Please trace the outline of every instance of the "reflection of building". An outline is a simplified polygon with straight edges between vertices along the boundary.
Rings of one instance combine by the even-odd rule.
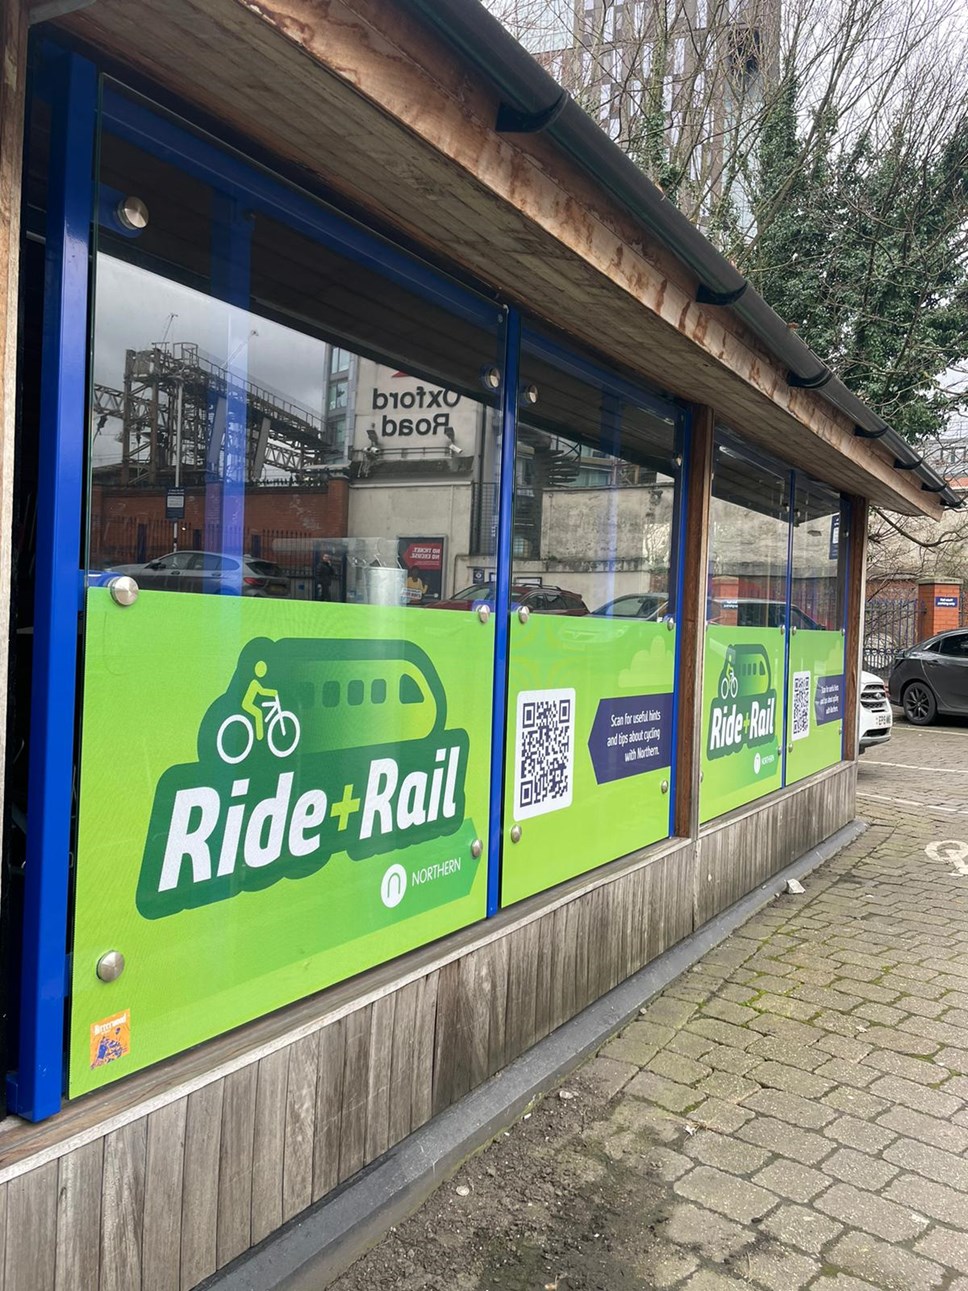
[[[245,409],[245,445],[235,469],[240,482],[257,484],[268,480],[305,480],[335,458],[341,444],[334,427],[317,416],[204,356],[195,344],[166,342],[141,351],[126,351],[123,388],[119,390],[95,383],[93,413],[97,418],[96,435],[108,428],[115,419],[120,422],[121,457],[117,465],[96,467],[95,474],[102,483],[192,486],[219,478],[233,449],[232,439],[243,405]]]
[[[474,394],[447,388],[336,347],[329,347],[328,388],[320,394],[325,420],[254,379],[236,382],[194,344],[179,342],[126,351],[123,389],[95,385],[95,460],[92,489],[92,566],[151,560],[175,547],[216,550],[223,539],[223,519],[207,487],[231,471],[234,427],[246,426],[235,450],[244,497],[239,544],[243,551],[277,562],[293,577],[297,595],[311,595],[311,573],[324,550],[342,562],[341,593],[351,599],[369,599],[368,567],[398,565],[398,542],[420,535],[443,540],[438,595],[447,595],[492,567],[496,550],[496,436],[493,409]],[[608,452],[522,422],[516,466],[514,530],[515,574],[567,586],[593,608],[620,594],[665,589],[672,516],[671,482]],[[178,522],[167,519],[172,489],[185,493]],[[96,452],[100,435],[113,436],[121,452]],[[610,542],[615,546],[607,559],[599,555]]]

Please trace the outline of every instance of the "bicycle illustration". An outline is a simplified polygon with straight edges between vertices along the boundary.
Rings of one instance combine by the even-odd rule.
[[[261,660],[254,666],[254,675],[241,704],[242,712],[231,714],[222,722],[217,732],[216,745],[220,757],[228,764],[236,764],[243,761],[252,750],[256,741],[265,741],[273,755],[280,758],[289,756],[298,745],[301,732],[299,720],[293,712],[283,709],[278,691],[260,684],[267,671],[267,665]]]
[[[736,698],[739,689],[739,685],[735,670],[731,661],[727,661],[721,677],[719,689],[721,699],[725,701],[730,698]]]

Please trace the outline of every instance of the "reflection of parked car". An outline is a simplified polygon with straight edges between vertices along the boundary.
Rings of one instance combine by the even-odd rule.
[[[786,605],[785,601],[762,598],[716,598],[707,603],[707,617],[710,624],[722,623],[725,619],[731,623],[734,613],[736,627],[783,627],[786,622]],[[793,627],[800,629],[825,630],[822,625],[794,605],[791,609],[791,622]]]
[[[553,586],[511,585],[512,609],[526,608],[532,612],[575,616],[588,614],[587,607],[580,595]],[[495,586],[492,582],[473,585],[455,593],[453,597],[426,607],[455,610],[471,609],[481,605],[495,606]]]
[[[289,579],[280,567],[272,562],[246,555],[239,559],[217,553],[185,550],[174,552],[143,564],[113,565],[109,574],[126,574],[136,579],[140,587],[149,590],[204,592],[219,592],[223,586],[231,593],[241,581],[241,595],[260,597],[287,597],[290,591]]]
[[[860,702],[858,706],[858,727],[859,747],[861,752],[874,745],[884,743],[892,736],[893,716],[888,697],[887,685],[875,674],[864,670],[861,675]]]
[[[624,595],[605,604],[591,613],[598,616],[629,618],[638,618],[650,621],[659,621],[668,611],[668,596],[664,593],[643,593]]]
[[[908,721],[917,725],[925,725],[933,721],[937,714],[968,715],[968,630],[954,629],[939,634],[909,649],[898,651],[889,681],[890,700],[902,707]]]

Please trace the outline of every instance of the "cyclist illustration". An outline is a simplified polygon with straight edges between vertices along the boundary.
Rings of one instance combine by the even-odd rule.
[[[242,712],[231,714],[223,721],[218,730],[216,744],[220,756],[225,763],[234,764],[242,761],[250,754],[255,742],[265,741],[274,757],[286,757],[294,751],[300,739],[300,725],[295,713],[282,709],[278,690],[260,684],[267,673],[267,665],[262,659],[254,664],[252,677],[241,703]]]
[[[731,644],[727,649],[720,676],[718,689],[720,699],[725,702],[739,697],[745,699],[755,696],[763,696],[770,692],[771,674],[769,657],[761,645],[750,643]]]
[[[739,686],[732,660],[727,659],[720,681],[719,691],[721,699],[725,700],[737,697]]]
[[[265,696],[270,702],[278,698],[278,691],[261,685],[260,680],[266,675],[267,669],[266,662],[259,660],[254,667],[254,676],[249,685],[241,705],[243,711],[249,713],[253,718],[255,726],[255,738],[260,741],[264,738],[264,716],[262,708],[257,701],[259,696]]]

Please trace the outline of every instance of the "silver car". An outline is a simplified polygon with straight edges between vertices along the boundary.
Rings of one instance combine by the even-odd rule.
[[[240,592],[244,596],[283,598],[290,595],[290,581],[281,568],[273,562],[246,555],[240,559],[213,552],[180,550],[141,564],[114,565],[108,573],[130,575],[144,590],[155,590],[217,593],[223,591],[232,594]]]

